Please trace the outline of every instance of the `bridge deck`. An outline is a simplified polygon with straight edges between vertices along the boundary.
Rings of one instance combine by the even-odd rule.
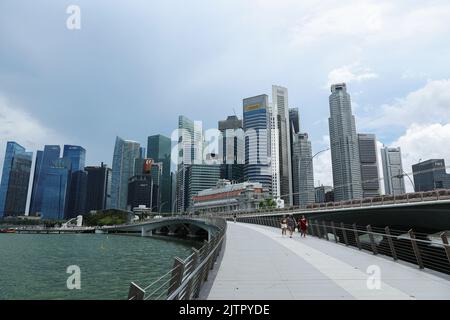
[[[403,263],[396,263],[382,256],[376,256],[327,241],[310,237],[300,239],[298,232],[294,238],[282,237],[280,229],[237,223],[229,223],[225,248],[220,267],[210,288],[204,293],[205,298],[213,300],[244,299],[256,300],[263,299],[275,299],[282,300],[295,299],[299,300],[308,299],[450,299],[450,277],[437,275]],[[369,276],[367,268],[373,265],[380,267],[381,285],[380,289],[369,289],[367,283]]]

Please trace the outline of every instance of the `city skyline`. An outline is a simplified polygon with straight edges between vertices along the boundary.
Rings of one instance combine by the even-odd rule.
[[[446,16],[450,11],[449,1],[435,1],[431,3],[352,1],[344,3],[328,1],[315,5],[285,1],[252,7],[240,2],[222,2],[220,11],[193,1],[183,14],[173,10],[175,4],[144,4],[133,6],[117,3],[79,1],[83,19],[81,31],[70,31],[65,28],[66,8],[57,2],[35,8],[36,15],[44,19],[28,19],[26,5],[20,1],[4,1],[0,13],[4,27],[0,31],[6,50],[0,50],[0,88],[0,125],[1,129],[0,158],[4,155],[7,140],[19,141],[29,150],[39,150],[46,144],[67,144],[82,145],[89,151],[87,165],[96,165],[108,159],[115,142],[109,138],[117,135],[140,141],[144,146],[147,135],[159,133],[169,136],[179,113],[195,120],[201,113],[205,128],[213,128],[217,119],[225,119],[235,109],[240,116],[241,98],[263,92],[270,93],[272,84],[276,83],[290,89],[289,101],[292,107],[298,107],[302,118],[302,131],[309,133],[314,153],[326,147],[327,137],[326,115],[328,108],[326,96],[330,83],[346,81],[351,90],[359,132],[372,132],[388,146],[401,146],[404,157],[404,167],[408,168],[420,158],[445,158],[450,164],[449,131],[450,116],[448,112],[450,85],[447,39],[450,34]],[[315,158],[316,165],[315,180],[327,185],[330,171],[330,154],[324,153]],[[262,26],[255,21],[255,16],[266,17],[271,21]],[[254,59],[253,48],[265,48],[258,58]],[[136,21],[140,29],[126,21]],[[176,42],[171,40],[175,32],[178,36]],[[30,51],[34,53],[34,59],[28,59]],[[192,13],[198,19],[188,19]],[[180,57],[174,52],[185,52]],[[101,36],[102,44],[96,41]]]

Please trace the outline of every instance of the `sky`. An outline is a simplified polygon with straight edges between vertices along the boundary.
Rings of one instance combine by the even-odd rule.
[[[242,98],[266,93],[270,96],[273,83],[289,88],[289,105],[300,109],[301,131],[309,133],[314,153],[329,147],[328,125],[330,84],[345,81],[350,94],[358,132],[376,134],[380,145],[401,146],[405,171],[411,172],[411,165],[421,159],[444,158],[450,166],[450,22],[450,1],[380,0],[315,1],[307,0],[189,0],[144,1],[65,0],[1,0],[0,5],[0,160],[4,155],[7,141],[14,140],[34,152],[47,144],[76,144],[87,148],[87,165],[111,164],[116,135],[141,142],[145,147],[147,136],[160,133],[170,136],[177,125],[178,116],[182,114],[194,120],[202,120],[204,129],[217,128],[217,122],[233,114],[242,115]],[[324,152],[314,159],[315,184],[332,185],[330,152]],[[77,5],[80,9],[80,29],[67,29],[67,7]]]

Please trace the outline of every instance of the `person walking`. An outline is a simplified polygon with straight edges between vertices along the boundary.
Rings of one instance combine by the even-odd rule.
[[[287,221],[288,227],[290,233],[290,237],[291,239],[295,230],[295,224],[296,224],[294,219],[292,215],[290,215]]]
[[[281,224],[282,236],[286,235],[287,227],[288,227],[287,222],[286,216],[282,216],[284,217],[281,220]]]
[[[236,220],[237,216],[235,212],[233,215],[234,224],[235,222],[236,224]]]
[[[299,219],[298,224],[301,233],[301,237],[307,238],[306,237],[308,225],[307,219],[306,219],[304,215],[303,214],[301,219]]]

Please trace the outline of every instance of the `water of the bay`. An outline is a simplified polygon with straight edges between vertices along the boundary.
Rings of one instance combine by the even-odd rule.
[[[0,299],[126,299],[130,283],[133,281],[145,287],[172,268],[174,257],[186,258],[191,252],[192,243],[133,236],[82,234],[52,234],[48,235],[40,234],[0,234]],[[67,271],[68,266],[79,266],[81,273],[81,289],[68,290],[67,285],[67,280],[70,275]]]

